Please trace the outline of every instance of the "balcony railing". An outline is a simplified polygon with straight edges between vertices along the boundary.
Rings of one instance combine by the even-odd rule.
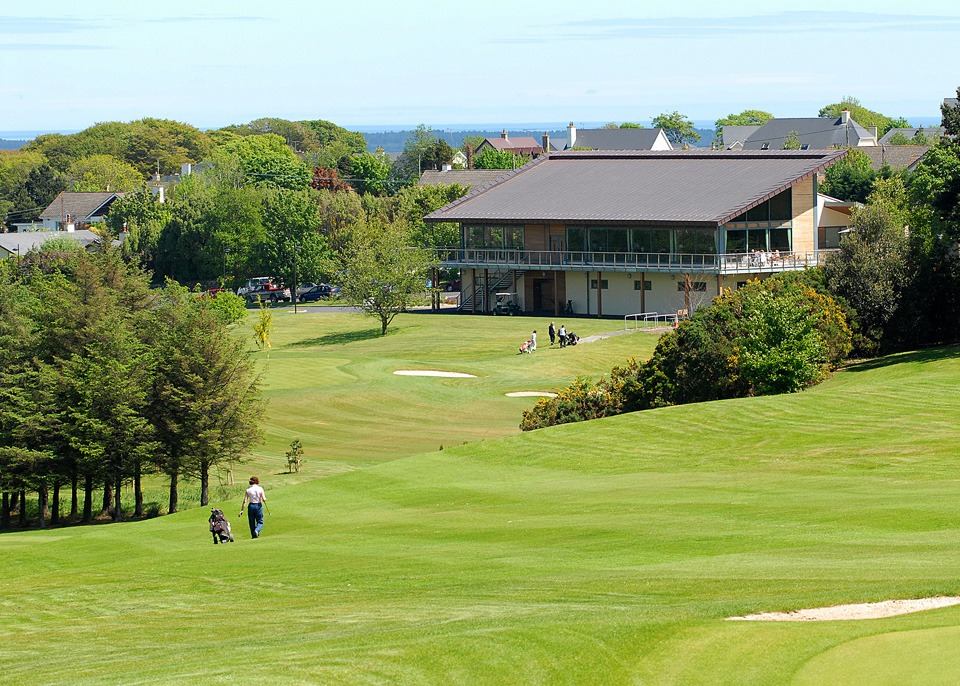
[[[592,270],[630,272],[705,273],[731,274],[746,273],[770,273],[802,269],[822,264],[826,256],[835,250],[824,250],[805,252],[788,252],[704,254],[559,251],[511,249],[440,248],[438,258],[447,266],[462,267],[558,270]]]

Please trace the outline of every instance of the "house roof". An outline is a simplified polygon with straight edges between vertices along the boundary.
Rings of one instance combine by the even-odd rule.
[[[860,139],[873,139],[872,134],[853,120],[849,119],[849,126],[844,125],[841,118],[773,118],[760,126],[742,142],[744,150],[763,149],[765,143],[770,150],[780,150],[793,132],[797,133],[800,143],[814,150],[823,150],[839,147],[858,146]],[[724,143],[728,145],[734,141],[727,142],[726,127],[724,133]]]
[[[478,190],[491,184],[501,177],[513,170],[493,169],[453,169],[451,170],[427,170],[423,172],[418,183],[419,186],[450,184],[456,184],[467,187],[473,190]]]
[[[74,221],[85,221],[92,217],[105,214],[109,206],[115,199],[123,197],[123,193],[104,192],[100,193],[69,192],[63,191],[54,200],[40,215],[41,220],[59,220],[68,214]]]
[[[663,129],[657,128],[649,129],[631,128],[617,129],[577,129],[574,144],[575,148],[587,148],[595,150],[651,150]]]
[[[47,241],[53,238],[64,238],[76,240],[85,247],[93,243],[101,241],[101,237],[92,231],[85,230],[70,231],[40,231],[20,233],[8,233],[0,234],[0,248],[10,254],[16,253],[23,255]]]
[[[759,129],[759,125],[731,125],[722,127],[723,144],[727,147],[738,142],[742,144],[755,132]]]
[[[726,151],[694,150],[684,151],[581,152],[568,151],[541,158],[505,176],[487,188],[472,193],[426,216],[426,221],[439,222],[557,223],[659,225],[716,227],[820,171],[847,154],[847,150],[817,151]]]
[[[931,146],[907,145],[880,145],[857,148],[857,150],[866,154],[871,158],[871,166],[878,170],[885,164],[895,171],[913,168],[919,160],[923,158]]]
[[[484,140],[477,149],[479,151],[484,142],[497,150],[513,152],[542,152],[541,142],[535,138],[530,136],[512,138],[508,137],[486,138]]]
[[[933,126],[929,127],[907,128],[895,128],[891,129],[880,138],[879,145],[889,145],[891,138],[899,133],[908,139],[912,139],[916,134],[921,133],[930,138],[941,138],[945,133],[945,128],[941,126]]]

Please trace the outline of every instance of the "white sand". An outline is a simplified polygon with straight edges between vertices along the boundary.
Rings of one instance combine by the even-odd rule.
[[[960,597],[938,596],[929,598],[896,600],[889,600],[872,603],[848,604],[829,607],[797,610],[786,612],[773,612],[726,618],[735,621],[819,621],[872,619],[889,617],[960,604]]]
[[[442,377],[459,378],[476,378],[475,375],[464,373],[429,370],[398,370],[393,372],[395,375],[410,376]]]
[[[508,397],[548,397],[552,398],[557,397],[557,393],[537,391],[519,391],[517,392],[509,392],[505,394]]]

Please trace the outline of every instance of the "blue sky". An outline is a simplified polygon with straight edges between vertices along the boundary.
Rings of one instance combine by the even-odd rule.
[[[257,0],[163,0],[151,3],[128,0],[34,0],[0,5],[0,132],[78,130],[101,121],[128,121],[148,116],[175,119],[207,129],[267,116],[291,119],[327,119],[346,126],[427,124],[439,128],[478,123],[644,121],[674,109],[697,121],[709,121],[751,107],[781,116],[815,116],[822,106],[852,94],[870,108],[892,116],[937,117],[941,98],[956,95],[960,72],[948,67],[960,64],[960,8],[951,1],[891,2],[752,1],[660,3],[634,1],[496,0],[469,3],[434,0]]]

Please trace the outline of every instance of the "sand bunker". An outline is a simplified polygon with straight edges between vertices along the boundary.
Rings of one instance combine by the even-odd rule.
[[[429,370],[398,370],[393,372],[395,375],[412,376],[442,377],[457,378],[476,378],[475,375],[464,373]]]
[[[786,612],[772,612],[725,618],[734,621],[821,621],[873,619],[889,617],[960,604],[960,597],[938,596],[930,598],[897,600],[889,600],[872,603],[848,604],[829,607],[797,610]]]
[[[537,391],[519,391],[517,392],[509,392],[505,394],[508,397],[548,397],[553,398],[557,397],[557,393]]]

